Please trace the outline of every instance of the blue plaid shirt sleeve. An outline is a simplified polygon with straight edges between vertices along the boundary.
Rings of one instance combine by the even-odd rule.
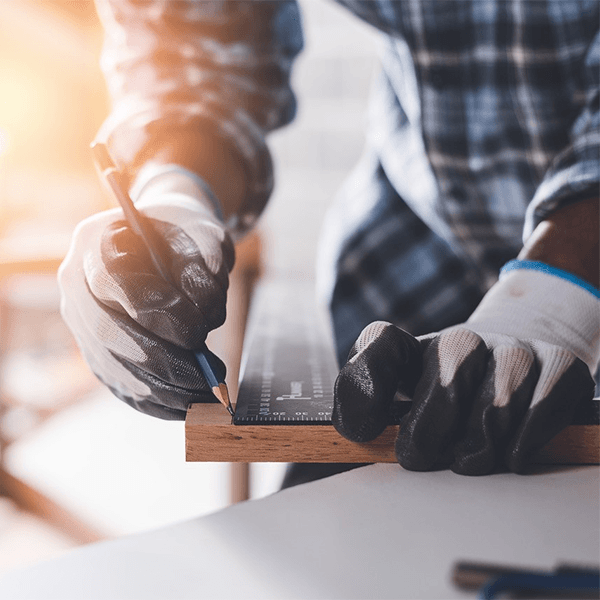
[[[294,1],[239,2],[235,1],[196,2],[192,0],[97,0],[98,12],[105,27],[105,40],[101,62],[112,101],[112,110],[97,136],[107,144],[119,165],[133,176],[153,149],[167,136],[176,136],[178,131],[195,132],[199,146],[209,138],[227,146],[245,166],[248,183],[247,194],[233,229],[236,234],[252,225],[263,208],[273,187],[272,163],[265,139],[266,133],[289,122],[295,116],[296,102],[290,86],[290,72],[293,61],[303,45],[299,9]]]
[[[526,215],[524,238],[528,237],[536,226],[550,214],[559,208],[578,201],[600,196],[600,31],[595,37],[585,55],[584,64],[584,86],[581,92],[585,99],[584,107],[577,116],[569,132],[568,142],[552,161],[535,193]]]

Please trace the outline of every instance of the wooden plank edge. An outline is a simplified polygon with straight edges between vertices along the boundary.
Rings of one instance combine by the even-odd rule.
[[[395,463],[394,444],[399,426],[388,426],[381,436],[372,442],[361,444],[350,442],[338,434],[331,425],[259,425],[237,426],[232,424],[229,416],[222,406],[214,404],[195,404],[189,408],[186,423],[186,462],[303,462],[326,463]],[[571,425],[552,439],[535,457],[534,462],[540,464],[600,464],[600,425]]]

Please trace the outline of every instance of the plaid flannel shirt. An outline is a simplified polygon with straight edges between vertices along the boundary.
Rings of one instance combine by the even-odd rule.
[[[600,177],[599,144],[600,3],[596,0],[403,0],[338,0],[357,15],[383,32],[387,44],[381,75],[372,96],[366,152],[341,192],[326,220],[320,255],[320,286],[330,302],[340,359],[344,356],[363,326],[375,319],[389,320],[417,335],[463,322],[498,276],[499,268],[516,254],[537,223],[562,206],[598,195]],[[272,167],[265,135],[293,119],[296,102],[288,80],[293,60],[303,46],[300,18],[296,2],[235,1],[97,0],[107,33],[103,61],[115,107],[99,134],[132,175],[143,162],[146,148],[183,128],[197,134],[199,145],[208,135],[230,148],[244,163],[249,181],[248,192],[232,230],[239,233],[254,224],[272,189]]]

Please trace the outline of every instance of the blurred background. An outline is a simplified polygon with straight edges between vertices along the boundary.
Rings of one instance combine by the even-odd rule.
[[[83,217],[113,205],[98,182],[88,147],[109,108],[98,62],[103,33],[92,0],[4,0],[0,1],[0,313],[0,572],[53,556],[83,543],[153,528],[220,509],[230,502],[230,465],[184,463],[184,423],[159,421],[133,411],[101,387],[82,362],[70,334],[60,319],[56,269],[66,251],[72,229]],[[293,124],[270,137],[276,168],[276,191],[259,225],[264,273],[313,279],[319,225],[331,199],[362,152],[366,101],[376,63],[377,33],[327,0],[302,0],[306,47],[294,71],[294,86],[299,99],[299,115]],[[251,498],[260,497],[278,490],[285,464],[261,464],[251,466]],[[213,347],[218,351],[225,342],[217,331]]]

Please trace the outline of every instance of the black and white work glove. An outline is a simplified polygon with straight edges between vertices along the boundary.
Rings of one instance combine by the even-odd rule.
[[[191,350],[200,348],[208,332],[224,323],[228,275],[234,263],[234,248],[223,223],[216,213],[219,207],[207,185],[193,174],[175,165],[168,165],[142,174],[132,194],[137,208],[152,224],[175,286],[164,280],[156,270],[144,245],[125,221],[120,208],[103,212],[82,221],[75,230],[69,252],[60,268],[61,312],[77,341],[86,360],[96,375],[115,395],[143,413],[166,419],[183,419],[189,403],[214,400]]]
[[[388,424],[391,405],[397,391],[413,400],[412,408],[402,421],[395,448],[398,462],[409,470],[429,470],[448,467],[459,474],[480,475],[505,467],[514,472],[523,472],[533,454],[570,423],[577,403],[593,397],[594,383],[592,376],[600,358],[600,306],[598,290],[565,272],[537,262],[511,261],[468,321],[440,332],[416,338],[389,323],[375,322],[365,328],[352,348],[348,361],[339,374],[335,388],[333,422],[338,432],[352,441],[365,442],[376,438]]]

